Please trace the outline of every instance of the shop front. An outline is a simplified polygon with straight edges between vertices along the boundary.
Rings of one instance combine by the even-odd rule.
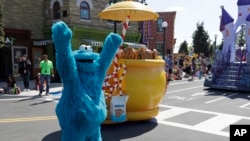
[[[5,41],[6,45],[4,47],[0,48],[0,54],[1,58],[0,65],[0,80],[6,80],[9,75],[12,75],[17,78],[21,76],[20,75],[18,72],[18,64],[19,60],[22,55],[27,54],[29,57],[30,51],[29,53],[30,43],[30,38],[31,34],[30,30],[10,29],[5,29],[7,28],[4,29],[5,35]]]

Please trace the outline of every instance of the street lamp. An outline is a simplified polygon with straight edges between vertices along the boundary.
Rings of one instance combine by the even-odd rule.
[[[114,33],[117,33],[117,23],[114,19]],[[118,0],[113,0],[114,3],[118,2],[116,1]]]
[[[163,48],[162,52],[163,50],[162,56],[163,54],[163,58],[165,61],[165,55],[166,41],[166,29],[168,25],[169,24],[165,21],[162,22],[163,34]]]
[[[214,47],[214,51],[216,54],[216,48],[217,50],[216,43],[218,35],[216,33],[214,36],[215,40]]]
[[[143,3],[141,4],[147,5],[146,0],[138,0],[138,2]]]

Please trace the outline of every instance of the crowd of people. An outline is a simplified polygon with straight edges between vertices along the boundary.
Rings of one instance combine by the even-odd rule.
[[[53,69],[53,65],[52,61],[49,60],[47,55],[45,53],[43,56],[43,59],[40,60],[40,65],[39,63],[40,68],[40,72],[35,77],[35,90],[39,91],[39,94],[37,95],[41,96],[44,90],[46,92],[45,95],[49,95],[50,82],[50,78],[53,77],[54,77]],[[19,58],[18,71],[18,72],[21,76],[23,83],[23,87],[25,88],[21,91],[26,92],[29,92],[30,90],[30,71],[32,67],[31,61],[29,60],[27,55],[25,54]],[[9,94],[18,94],[21,92],[20,86],[17,85],[15,78],[13,75],[9,75],[8,79],[6,81],[6,86],[1,88],[0,89],[0,93]]]
[[[190,57],[183,55],[173,57],[175,56],[168,54],[165,60],[166,62],[166,69],[165,69],[168,74],[167,80],[169,81],[176,80],[180,80],[183,78],[188,78],[192,81],[194,77],[199,77],[197,78],[201,79],[201,77],[206,75],[210,73],[211,71],[212,58],[210,57],[205,57],[204,55],[200,55],[196,57]]]

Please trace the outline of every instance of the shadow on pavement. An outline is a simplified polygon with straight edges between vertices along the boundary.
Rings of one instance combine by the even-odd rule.
[[[61,141],[61,131],[58,131],[54,132],[44,137],[41,141]]]
[[[16,103],[26,101],[37,99],[42,97],[40,96],[33,96],[31,97],[30,97],[19,100],[13,103]],[[27,97],[27,96],[26,95],[26,97]]]
[[[134,137],[139,136],[147,132],[148,132],[158,126],[156,122],[144,121],[139,121],[137,122],[127,122],[118,124],[102,125],[102,135],[103,141],[120,141],[120,140]]]
[[[223,96],[227,97],[231,99],[248,99],[248,100],[250,99],[249,94],[249,92],[238,91],[232,90],[223,90],[219,89],[205,88],[204,91],[207,91],[207,95],[204,96]]]
[[[105,141],[120,141],[120,140],[134,137],[139,136],[147,132],[148,132],[158,126],[156,122],[144,121],[140,121],[138,122],[128,122],[116,124],[106,124],[101,126],[102,140]],[[42,141],[61,141],[61,131],[57,131],[50,134],[49,134],[42,139]]]

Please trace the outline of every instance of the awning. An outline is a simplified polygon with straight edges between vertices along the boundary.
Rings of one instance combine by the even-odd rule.
[[[82,38],[81,43],[92,46],[93,47],[102,47],[103,46],[103,42],[98,41],[90,39],[83,39]]]
[[[41,40],[39,41],[33,41],[33,45],[36,46],[43,46],[48,44],[46,43],[52,43],[52,40]]]
[[[81,43],[95,47],[102,47],[103,46],[103,42],[98,41],[90,39],[81,39]],[[128,46],[133,48],[137,48],[146,47],[146,45],[137,43],[129,42],[123,42],[123,45]]]
[[[130,46],[128,47],[137,48],[146,47],[146,45],[138,43],[128,42],[123,42],[123,44]]]

